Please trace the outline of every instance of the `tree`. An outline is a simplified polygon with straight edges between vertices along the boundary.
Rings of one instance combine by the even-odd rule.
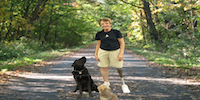
[[[143,6],[144,4],[143,9],[144,10],[146,17],[147,23],[149,26],[151,31],[150,32],[151,35],[153,36],[154,40],[159,41],[161,43],[163,43],[161,39],[159,38],[158,33],[156,29],[155,25],[152,19],[151,11],[149,7],[149,2],[146,2],[146,0],[142,0],[143,2]]]

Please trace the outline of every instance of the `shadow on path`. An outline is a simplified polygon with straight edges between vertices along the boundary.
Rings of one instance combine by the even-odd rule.
[[[96,85],[102,84],[103,80],[100,73],[100,68],[96,65],[97,63],[93,55],[94,55],[95,45],[90,46],[75,52],[68,55],[63,56],[62,59],[56,60],[58,61],[53,61],[52,65],[41,67],[40,71],[33,72],[31,73],[27,72],[22,74],[13,74],[17,78],[10,79],[9,83],[5,84],[0,84],[0,100],[74,100],[79,94],[79,92],[73,92],[75,88],[76,84],[71,73],[72,69],[71,65],[73,61],[84,56],[88,59],[85,65],[89,71]],[[156,67],[149,67],[148,61],[137,57],[130,51],[126,50],[124,57],[124,61],[123,76],[124,74],[126,84],[130,87],[131,93],[129,94],[123,94],[121,87],[122,84],[116,69],[110,66],[109,73],[109,77],[111,84],[111,88],[113,93],[117,94],[120,100],[200,100],[199,87],[200,83],[196,83],[185,80],[167,77],[165,76],[169,73],[163,73],[163,71]],[[82,100],[99,100],[99,93],[93,92],[94,98],[89,98],[88,93],[84,93]]]

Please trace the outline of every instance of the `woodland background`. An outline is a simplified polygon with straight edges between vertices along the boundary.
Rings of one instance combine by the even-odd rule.
[[[168,67],[177,68],[183,68],[186,72],[188,68],[200,67],[200,25],[199,23],[200,19],[200,1],[196,0],[1,0],[0,7],[0,70],[16,70],[17,67],[20,67],[64,54],[63,52],[69,50],[74,50],[81,47],[83,45],[93,43],[95,34],[102,29],[98,24],[99,19],[105,17],[111,18],[113,22],[112,28],[120,30],[125,38],[126,48],[131,49],[138,54],[143,55],[150,60]],[[196,75],[200,77],[200,74]]]

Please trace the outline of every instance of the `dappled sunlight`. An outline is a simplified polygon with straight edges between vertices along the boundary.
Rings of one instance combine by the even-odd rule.
[[[71,63],[71,64],[75,61],[71,60],[72,61],[68,60],[63,60],[65,61],[59,60],[61,61],[50,61],[52,62],[48,64],[50,65],[51,64],[60,64]],[[36,66],[40,66],[42,65],[36,64],[34,65]]]
[[[153,94],[149,94],[150,96],[155,97],[170,97],[170,95],[165,95],[161,93],[157,93]]]
[[[94,58],[94,55],[82,54],[81,55],[77,55],[73,56],[73,58],[78,59],[79,59],[84,56],[88,59],[90,58]]]
[[[171,97],[171,95],[168,95],[159,93],[144,95],[146,94],[128,94],[116,93],[117,95],[118,96],[127,98],[125,97],[130,97],[128,98],[133,97],[131,98],[135,100],[146,100],[148,97],[153,98],[150,100],[154,100],[153,99],[154,98],[157,100],[156,98],[161,98],[165,97],[163,98],[167,97]],[[131,100],[131,99],[127,99],[127,100]]]
[[[8,86],[10,87],[6,87],[9,89],[21,91],[28,91],[29,89],[29,88],[22,86]]]
[[[172,79],[168,78],[161,78],[145,77],[141,77],[127,76],[128,77],[124,77],[126,83],[129,83],[135,81],[144,81],[156,83],[165,84],[171,84],[186,85],[200,85],[200,82],[194,82],[187,80],[180,79],[170,78]],[[109,81],[112,82],[117,82],[121,83],[121,79],[120,79],[119,75],[115,74],[115,76],[114,77],[112,73],[112,76],[109,76]],[[95,80],[99,80],[103,81],[103,79],[100,75],[100,77],[91,77]]]
[[[49,85],[53,85],[55,83],[43,82],[26,82],[24,83],[28,84],[32,86],[36,86],[40,87]]]
[[[60,76],[52,74],[46,74],[35,73],[31,74],[19,74],[20,77],[28,78],[33,79],[45,79],[56,80],[69,81],[74,80],[73,77],[74,76]]]
[[[51,92],[56,92],[58,90],[54,90],[49,87],[33,87],[35,88],[31,88],[33,92],[48,92],[46,93]]]
[[[172,84],[187,85],[200,85],[200,82],[192,82],[188,80],[179,79],[173,78],[160,78],[146,77],[140,77],[128,76],[124,79],[130,80],[128,81],[139,80],[144,80],[142,81],[146,80],[144,81],[154,82],[158,82],[164,84]]]
[[[20,91],[26,91],[39,92],[45,92],[46,93],[51,92],[55,92],[58,90],[53,90],[49,87],[43,87],[45,86],[41,87],[32,87],[18,86],[12,86],[8,87],[8,89]]]
[[[26,82],[23,84],[17,84],[12,86],[11,84],[11,86],[7,86],[7,89],[13,90],[14,91],[32,93],[55,93],[59,91],[60,90],[64,90],[66,86],[67,87],[71,87],[75,85],[73,84],[65,83],[49,82],[48,80],[48,82],[44,80],[39,80],[44,82]],[[29,81],[31,81],[30,79]]]
[[[94,55],[91,51],[86,49],[86,50],[81,52],[77,54],[72,54],[69,58],[68,56],[59,58],[57,60],[53,61],[47,63],[46,67],[40,67],[41,69],[37,71],[30,72],[26,72],[20,71],[14,72],[10,71],[8,74],[12,76],[16,76],[16,78],[10,80],[11,85],[7,85],[6,89],[11,90],[12,92],[22,96],[27,95],[32,98],[38,98],[42,100],[47,97],[50,99],[54,98],[54,100],[60,98],[69,100],[74,99],[79,95],[79,91],[73,92],[76,87],[76,83],[71,72],[73,71],[73,67],[71,66],[75,60],[80,58],[86,56],[87,60],[85,65],[94,82],[98,86],[103,83],[103,78],[101,75],[101,68],[97,66],[98,61],[95,60]],[[188,90],[188,87],[195,86],[199,86],[200,83],[182,79],[178,78],[170,78],[165,75],[167,73],[160,70],[155,67],[149,67],[148,60],[137,58],[130,54],[125,53],[124,57],[123,70],[124,81],[128,86],[131,92],[130,94],[124,94],[121,87],[122,86],[122,82],[118,72],[116,68],[112,67],[109,68],[109,79],[111,90],[114,93],[121,99],[126,100],[143,100],[150,99],[148,100],[168,99],[173,98],[179,95],[179,97],[184,96],[184,94],[181,89],[187,89],[188,94],[197,94]],[[93,92],[94,96],[92,100],[97,100],[100,96],[98,92]],[[89,100],[88,93],[84,92],[84,99]]]
[[[81,52],[81,53],[77,55],[73,55],[74,60],[75,59],[78,59],[84,56],[88,59],[91,58],[95,58],[94,55],[95,49],[86,49],[88,48],[84,49],[84,52]]]
[[[15,73],[11,74],[11,75],[19,77],[21,77],[29,79],[44,79],[55,80],[70,81],[74,80],[72,74],[71,76],[59,75],[58,74],[60,73],[55,74],[51,74],[41,73],[37,73],[25,72],[27,73],[19,74],[20,73],[14,74]],[[53,70],[60,70],[63,68],[53,68]],[[11,70],[10,73],[12,73]]]
[[[12,74],[12,76],[14,76],[18,77],[10,80],[10,84],[13,84],[7,86],[6,89],[10,90],[15,93],[19,93],[25,95],[29,95],[34,96],[31,98],[35,98],[36,96],[40,99],[43,98],[44,94],[46,95],[53,96],[55,99],[55,96],[59,96],[58,93],[61,95],[65,95],[64,92],[67,91],[74,91],[71,89],[74,89],[76,84],[72,76],[62,76],[54,74],[37,73],[33,73],[28,72],[20,74]],[[54,68],[54,70],[59,70],[59,68]],[[44,98],[46,98],[45,96]]]
[[[72,68],[52,68],[49,70],[55,70],[59,71],[66,70],[72,70]]]

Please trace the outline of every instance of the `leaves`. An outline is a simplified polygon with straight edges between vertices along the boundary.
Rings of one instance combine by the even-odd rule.
[[[1,73],[5,73],[8,69],[3,69],[2,68]]]

